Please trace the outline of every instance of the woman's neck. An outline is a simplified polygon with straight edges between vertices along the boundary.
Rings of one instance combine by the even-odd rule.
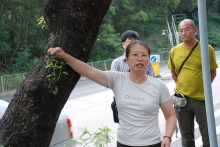
[[[144,73],[145,74],[141,73],[140,74],[132,73],[130,71],[129,76],[130,80],[135,83],[138,84],[143,84],[145,81],[146,83],[146,81],[148,77],[148,75]]]

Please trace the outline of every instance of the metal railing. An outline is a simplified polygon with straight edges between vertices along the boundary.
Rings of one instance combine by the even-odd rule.
[[[168,29],[168,38],[171,45],[171,47],[175,46],[173,44],[173,38],[171,30],[168,19],[166,17],[166,21]]]
[[[2,76],[0,76],[0,84],[1,82],[0,89],[0,96],[3,95],[13,92],[14,92],[21,83],[25,78],[27,74],[28,73],[19,73],[21,74],[17,74]]]
[[[0,97],[3,96],[4,96],[8,94],[13,93],[15,92],[17,88],[26,77],[27,75],[27,73],[19,73],[21,74],[17,74],[2,76],[0,76]],[[87,63],[89,65],[97,69],[98,69],[106,71],[111,69],[111,63],[113,59],[109,59],[111,60],[107,60],[95,62],[91,62]],[[84,77],[82,75],[81,80],[82,80],[86,77]]]
[[[186,18],[186,14],[176,14],[172,15],[172,24],[173,28],[176,41],[177,44],[181,43],[180,42],[178,32],[176,27],[176,23],[180,23],[177,21],[180,21]]]
[[[159,49],[160,51],[159,50],[160,54],[159,52],[160,58],[160,62],[168,61],[169,57],[169,54],[170,48],[163,48]]]
[[[175,38],[176,40],[176,44],[179,44],[179,38],[177,28],[176,30],[175,18],[173,18],[177,15],[172,15],[172,25],[174,33]]]
[[[108,60],[93,62],[86,63],[92,67],[97,68],[95,69],[105,70],[103,71],[111,70],[111,64],[113,60],[114,59],[110,59]]]

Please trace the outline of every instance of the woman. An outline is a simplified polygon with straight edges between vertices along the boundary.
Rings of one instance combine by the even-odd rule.
[[[119,117],[119,125],[117,133],[117,147],[139,147],[137,146],[146,147],[170,147],[171,138],[176,126],[176,119],[172,104],[170,98],[170,94],[168,89],[164,83],[161,80],[148,76],[145,72],[148,67],[148,65],[150,54],[150,50],[144,42],[137,40],[129,44],[126,50],[126,62],[129,64],[130,72],[125,73],[110,71],[101,71],[97,69],[91,67],[85,63],[65,53],[62,49],[58,47],[49,49],[48,52],[56,56],[65,60],[75,71],[84,76],[103,86],[107,87],[113,90],[115,96],[118,109]],[[160,137],[160,131],[158,123],[158,118],[159,108],[161,108],[166,120],[166,131],[162,141]]]

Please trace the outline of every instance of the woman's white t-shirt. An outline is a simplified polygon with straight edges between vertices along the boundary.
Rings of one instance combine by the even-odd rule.
[[[131,81],[129,77],[129,73],[125,73],[110,71],[106,71],[108,79],[109,88],[113,90],[116,102],[119,115],[119,126],[117,132],[117,141],[125,145],[136,146],[145,146],[155,144],[161,142],[158,116],[159,112],[160,104],[166,102],[170,100],[170,94],[168,89],[164,82],[159,79],[149,76],[145,83],[141,84],[137,84]]]

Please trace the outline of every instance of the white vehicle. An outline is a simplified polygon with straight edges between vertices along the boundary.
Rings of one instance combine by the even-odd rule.
[[[72,123],[71,125],[71,121],[65,113],[61,112],[61,113],[57,122],[54,133],[52,137],[51,144],[50,142],[50,147],[74,147],[77,146],[70,141],[73,139],[73,133],[71,129]],[[0,99],[0,119],[2,118],[9,104],[10,103],[2,99]]]

